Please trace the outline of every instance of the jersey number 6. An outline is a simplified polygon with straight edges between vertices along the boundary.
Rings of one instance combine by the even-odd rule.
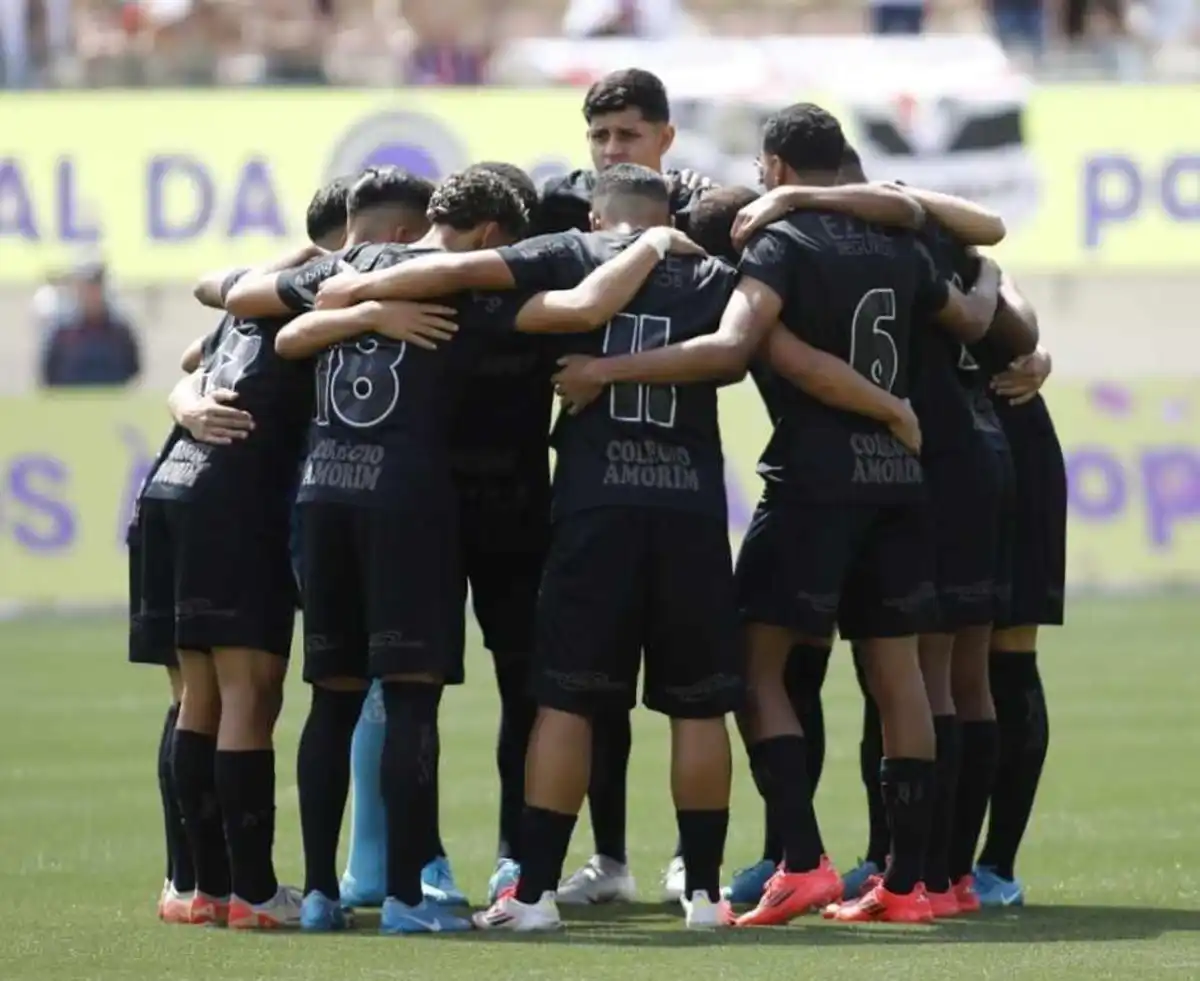
[[[851,326],[850,351],[850,364],[855,370],[886,390],[890,392],[896,380],[899,364],[895,340],[883,324],[896,321],[896,297],[892,288],[876,288],[865,293],[856,306]]]
[[[650,385],[634,383],[618,383],[609,388],[609,403],[610,417],[616,421],[634,423],[647,423],[671,429],[675,424],[677,401],[677,388],[672,385]],[[606,328],[603,349],[605,355],[631,354],[668,346],[671,338],[671,321],[670,317],[619,313],[611,320]]]
[[[399,397],[399,379],[396,370],[406,354],[406,344],[382,343],[374,338],[369,337],[326,351],[321,357],[316,376],[316,423],[322,426],[329,425],[331,411],[342,424],[354,428],[370,428],[384,421],[395,408]]]

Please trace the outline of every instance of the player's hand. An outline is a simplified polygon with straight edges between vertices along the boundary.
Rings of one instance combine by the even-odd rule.
[[[364,275],[344,263],[337,274],[323,281],[319,286],[315,304],[316,309],[322,310],[346,308],[354,303],[353,290]]]
[[[715,182],[691,169],[687,168],[679,171],[672,171],[667,174],[668,186],[673,192],[676,187],[681,187],[692,193],[710,189],[718,186]]]
[[[998,396],[1007,398],[1014,407],[1030,401],[1037,395],[1052,371],[1052,362],[1049,353],[1039,350],[1031,354],[1020,357],[1011,362],[1008,368],[994,377],[991,383],[991,388]]]
[[[576,415],[599,397],[605,387],[604,383],[596,378],[596,362],[601,360],[583,355],[568,355],[558,359],[559,371],[553,377],[554,388],[570,415]]]
[[[227,445],[246,438],[254,429],[254,420],[250,414],[231,405],[238,397],[236,391],[225,389],[217,389],[203,396],[181,413],[180,423],[197,441],[214,445]]]
[[[922,447],[922,434],[916,414],[908,400],[895,399],[896,404],[892,418],[888,422],[888,428],[894,437],[915,455],[919,455]]]
[[[438,343],[451,340],[459,328],[452,318],[457,312],[454,308],[442,305],[397,300],[363,303],[365,320],[373,331],[394,340],[409,343],[421,348],[432,350],[437,349]]]
[[[731,236],[734,247],[742,249],[754,234],[793,211],[794,207],[782,193],[778,195],[773,192],[767,192],[741,209],[735,217],[731,230]]]
[[[644,232],[643,236],[665,250],[669,254],[702,256],[706,254],[705,250],[678,228],[667,226],[658,226]]]

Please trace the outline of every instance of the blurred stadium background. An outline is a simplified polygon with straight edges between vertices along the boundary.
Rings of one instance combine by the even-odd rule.
[[[999,208],[1011,232],[996,254],[1034,299],[1056,370],[1046,390],[1070,464],[1069,583],[1075,595],[1067,627],[1045,641],[1056,740],[1025,871],[1039,901],[1074,905],[937,937],[982,945],[1007,978],[1126,978],[1152,961],[1158,977],[1200,977],[1196,921],[1171,912],[1200,906],[1196,859],[1195,605],[1185,594],[1200,585],[1200,40],[1197,0],[598,0],[141,0],[0,0],[0,383],[0,607],[14,617],[0,624],[0,882],[6,882],[5,977],[159,978],[187,957],[196,976],[322,978],[342,975],[343,945],[245,947],[232,965],[220,945],[156,932],[149,916],[159,862],[152,756],[166,689],[156,672],[127,671],[123,661],[124,525],[131,499],[168,424],[164,403],[184,345],[214,322],[190,297],[191,280],[204,270],[258,261],[303,238],[303,207],[319,181],[373,162],[392,162],[436,177],[478,158],[513,160],[540,177],[586,162],[580,88],[603,71],[638,64],[666,80],[681,134],[670,161],[726,182],[748,183],[762,115],[799,98],[825,103],[842,117],[871,174],[965,194]],[[452,852],[476,898],[490,861],[492,692],[486,660],[478,658],[472,685],[448,697],[444,811]],[[44,389],[43,353],[74,307],[81,269],[92,279],[103,261],[109,302],[131,325],[141,351],[139,375],[120,391]],[[660,921],[608,926],[530,968],[614,979],[628,971],[739,973],[744,957],[654,950]],[[858,704],[848,670],[839,663],[830,692],[831,762],[820,800],[835,855],[848,865],[863,827],[856,761]],[[821,940],[805,966],[887,970],[889,978],[960,978],[963,953],[935,944],[844,948]],[[648,896],[670,840],[662,750],[634,755],[634,862]],[[752,466],[767,424],[749,385],[724,396],[734,533],[742,528],[758,490]],[[286,776],[303,694],[296,685],[281,728],[281,865],[296,871],[295,817]],[[757,848],[757,805],[740,775],[731,864]],[[465,980],[495,967],[451,944],[425,964]],[[747,954],[763,977],[792,975],[789,953],[772,942]],[[638,741],[664,746],[658,722],[641,720]],[[130,932],[113,937],[95,891]],[[376,973],[395,970],[388,955],[367,953]],[[1121,869],[1102,881],[1089,874],[1116,857]],[[93,894],[64,914],[64,895]]]

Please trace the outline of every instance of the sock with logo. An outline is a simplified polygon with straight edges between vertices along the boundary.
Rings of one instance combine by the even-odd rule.
[[[747,749],[755,783],[782,834],[785,870],[792,873],[812,871],[818,867],[824,851],[813,803],[811,788],[807,775],[805,739],[800,736],[787,735],[769,738],[752,745]]]
[[[536,904],[544,893],[555,891],[561,879],[563,866],[577,819],[575,815],[566,814],[526,805],[522,816],[521,873],[516,892],[516,900],[527,905]]]
[[[1000,743],[998,768],[992,793],[986,842],[977,863],[988,866],[1005,879],[1014,879],[1016,855],[1030,818],[1048,749],[1049,731],[1046,701],[1035,652],[1003,652],[992,655],[990,661],[991,686],[996,709]]]
[[[381,683],[375,680],[368,691],[351,741],[351,815],[349,849],[346,864],[346,879],[352,883],[357,898],[382,901],[385,892],[386,844],[386,820],[380,777],[381,763],[386,726]]]
[[[949,858],[961,751],[959,727],[956,716],[934,716],[933,722],[936,738],[936,754],[931,823],[925,860],[924,883],[930,892],[940,893],[949,890]]]
[[[443,686],[416,682],[385,681],[382,686],[386,717],[386,730],[380,771],[387,823],[387,895],[409,906],[416,906],[422,901],[421,872],[428,859],[430,844],[428,833],[429,815],[436,812],[436,787],[440,750],[437,715]]]
[[[880,784],[891,827],[893,845],[888,866],[884,876],[884,886],[890,893],[909,894],[921,879],[931,824],[935,763],[927,760],[885,758],[881,763]]]
[[[951,842],[949,869],[951,881],[956,881],[972,872],[979,839],[994,784],[998,757],[999,730],[995,720],[974,720],[960,723],[961,758],[954,814],[954,827]]]
[[[676,813],[680,844],[686,871],[685,895],[690,898],[698,891],[705,891],[711,901],[716,902],[720,900],[720,871],[728,831],[729,809],[714,811],[680,810]]]
[[[216,737],[175,727],[173,739],[171,763],[173,782],[195,873],[195,888],[213,898],[224,898],[230,894],[230,872],[220,807],[215,786]]]
[[[537,709],[534,701],[528,692],[531,663],[527,657],[496,656],[495,670],[501,705],[496,759],[500,780],[500,803],[498,857],[519,861],[520,832],[524,799],[525,758]]]
[[[301,829],[305,863],[305,895],[317,890],[330,899],[338,899],[339,889],[336,867],[338,843],[350,784],[350,759],[351,743],[366,695],[365,691],[337,691],[313,685],[311,707],[300,738],[297,760],[297,782]]]
[[[596,853],[621,864],[626,864],[627,777],[631,748],[631,721],[629,712],[622,711],[598,716],[593,721],[593,754],[588,796]]]
[[[275,752],[269,749],[230,751],[218,750],[215,757],[215,782],[223,816],[229,855],[232,893],[251,905],[265,902],[275,897],[279,887],[273,863],[275,820]]]
[[[195,889],[195,872],[191,853],[174,783],[172,767],[172,750],[176,724],[180,706],[174,702],[167,711],[158,749],[157,769],[161,803],[163,811],[166,848],[166,879],[172,883],[178,892],[187,893]]]

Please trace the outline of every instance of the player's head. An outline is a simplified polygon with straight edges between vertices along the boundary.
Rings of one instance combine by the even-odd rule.
[[[465,251],[501,246],[516,241],[525,235],[528,225],[528,216],[518,192],[510,181],[490,171],[478,168],[450,175],[435,190],[428,207],[428,219],[440,233],[443,246],[450,251]]]
[[[426,214],[433,190],[432,182],[394,167],[381,167],[366,169],[355,181],[348,194],[347,209],[350,232],[356,242],[392,242],[405,244],[415,242],[429,230]]]
[[[866,183],[868,179],[865,173],[859,153],[847,142],[844,147],[842,159],[839,169],[838,182],[842,184],[861,183]]]
[[[344,244],[347,226],[347,203],[351,182],[348,177],[338,177],[317,190],[309,204],[306,216],[307,235],[313,244],[330,251],[340,249]]]
[[[764,185],[769,190],[782,184],[808,184],[828,186],[837,182],[846,142],[839,122],[831,113],[811,103],[799,103],[779,111],[769,118],[764,128],[759,164]]]
[[[496,161],[485,161],[474,164],[467,168],[466,172],[481,171],[489,172],[503,178],[512,186],[519,196],[528,216],[529,223],[532,227],[536,220],[536,213],[539,203],[539,196],[534,182],[526,171],[514,164]]]
[[[640,229],[671,224],[669,190],[663,177],[654,169],[631,163],[615,164],[599,174],[593,193],[591,223],[594,230],[609,230],[625,227]]]
[[[708,254],[735,263],[739,260],[739,252],[733,244],[731,234],[733,223],[739,211],[759,197],[758,192],[742,186],[716,188],[708,190],[692,208],[689,215],[688,232],[690,238],[705,249]]]
[[[657,76],[643,69],[632,68],[610,73],[593,84],[585,97],[583,113],[588,126],[588,137],[593,166],[598,173],[618,163],[634,163],[656,170],[662,170],[662,159],[674,141],[675,131],[670,122],[670,109],[665,87]]]

